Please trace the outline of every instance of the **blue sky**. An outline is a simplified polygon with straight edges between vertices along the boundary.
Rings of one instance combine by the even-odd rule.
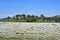
[[[14,16],[16,14],[25,14],[28,15],[26,14],[34,15],[32,14],[40,16],[42,14],[46,15],[44,16],[49,16],[60,15],[60,0],[0,0],[0,18],[3,18],[9,16]]]

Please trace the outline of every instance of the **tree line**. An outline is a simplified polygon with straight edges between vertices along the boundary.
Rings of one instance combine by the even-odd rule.
[[[15,22],[60,22],[60,15],[56,15],[51,17],[46,17],[42,14],[39,16],[32,15],[28,15],[22,14],[23,15],[17,14],[16,15],[12,17],[8,16],[7,19],[8,20],[0,20],[2,21]]]

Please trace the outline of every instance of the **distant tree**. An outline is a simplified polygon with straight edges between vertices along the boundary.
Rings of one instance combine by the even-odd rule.
[[[12,22],[10,21],[19,22],[60,22],[60,15],[56,15],[51,17],[46,17],[42,14],[41,13],[40,17],[33,15],[29,15],[21,14],[23,15],[17,14],[14,16],[13,17],[13,18],[9,16],[7,18],[3,19],[1,19],[1,21],[5,21]]]
[[[30,16],[32,15],[27,15],[27,20],[25,21],[30,22],[36,22],[37,20],[37,19],[34,15]]]
[[[32,20],[33,22],[37,22],[37,18],[33,18]]]
[[[22,16],[18,14],[16,16],[17,19]]]
[[[9,16],[6,18],[10,19],[12,17]]]
[[[37,19],[35,15],[32,15],[32,21],[35,22],[37,21]]]
[[[38,19],[40,17],[36,16],[34,16]]]
[[[17,22],[20,21],[21,17],[21,15],[20,14],[16,14],[15,17],[15,18]]]
[[[27,18],[31,18],[31,15],[27,15]]]
[[[10,15],[9,17],[8,15],[7,20],[4,20],[9,22],[11,19]]]
[[[31,18],[35,18],[34,14],[33,16],[32,14]]]
[[[40,16],[41,18],[45,18],[45,17],[42,13]]]
[[[44,23],[45,20],[45,17],[42,13],[40,17]]]
[[[56,22],[60,22],[60,15],[56,15],[58,16],[54,16],[55,23]]]
[[[15,16],[13,16],[13,19],[15,19]]]
[[[22,14],[22,18],[25,19],[26,19],[26,15],[24,14]]]

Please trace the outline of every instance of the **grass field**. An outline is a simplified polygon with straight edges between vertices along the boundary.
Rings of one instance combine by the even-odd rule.
[[[60,23],[29,23],[15,22],[0,22],[0,40],[60,40]]]

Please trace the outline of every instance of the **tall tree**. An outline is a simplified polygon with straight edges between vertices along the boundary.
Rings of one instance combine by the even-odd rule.
[[[12,17],[9,16],[6,18],[10,19]]]
[[[42,13],[40,16],[41,18],[45,18],[45,17]]]
[[[31,18],[31,15],[27,15],[27,18]]]
[[[21,18],[21,16],[22,15],[18,14],[16,16],[17,19]]]
[[[22,15],[19,14],[15,15],[17,23],[18,22],[19,22],[21,18],[21,16]]]
[[[26,19],[26,15],[24,14],[22,14],[22,18],[25,19]]]
[[[44,23],[45,20],[45,17],[42,13],[40,17]]]
[[[35,16],[33,15],[30,17],[35,18]]]

